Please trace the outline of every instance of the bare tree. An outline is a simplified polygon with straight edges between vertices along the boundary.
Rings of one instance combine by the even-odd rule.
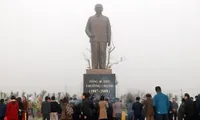
[[[42,100],[47,92],[46,90],[42,90],[40,94],[40,98],[41,96]]]
[[[12,90],[10,93],[10,96],[13,96],[14,94],[14,92]]]
[[[1,91],[0,94],[0,98],[3,99],[7,98],[8,97],[6,93]]]
[[[133,92],[133,95],[136,97],[134,98],[139,97],[142,99],[144,98],[146,93],[142,91],[138,90],[139,91]]]
[[[134,95],[130,92],[128,92],[126,96],[126,103],[132,103],[134,100]]]
[[[168,93],[167,95],[170,101],[173,97],[173,94],[172,93]]]
[[[24,97],[26,93],[26,92],[23,91],[21,94],[21,97]]]
[[[77,95],[75,94],[71,96],[73,97],[71,98],[77,98]]]
[[[90,58],[86,56],[87,55],[83,53],[83,56],[86,61],[88,66],[86,67],[89,69],[91,69],[91,63]]]
[[[66,92],[64,93],[64,97],[68,97],[69,99],[70,95],[70,94]]]
[[[57,97],[59,101],[61,98],[61,92],[58,92]]]
[[[109,69],[114,65],[120,64],[119,63],[124,61],[124,58],[122,57],[120,57],[120,59],[116,61],[112,62],[111,61],[111,55],[112,53],[115,49],[116,48],[113,41],[112,40],[112,45],[108,47],[107,52],[107,63],[106,68]]]
[[[3,94],[4,98],[7,98],[8,97],[7,93],[5,93]]]
[[[113,51],[114,51],[116,47],[115,47],[113,42],[112,41],[112,46],[109,46],[107,50],[107,58],[106,63],[107,61],[106,68],[109,69],[114,65],[116,65],[124,61],[125,59],[122,57],[120,57],[120,59],[116,61],[112,62],[111,61],[111,55]],[[88,65],[88,67],[86,68],[91,69],[91,61],[89,57],[85,55],[87,54],[83,53],[83,56],[86,61]],[[89,51],[89,52],[91,56],[91,50],[89,49],[86,50]]]
[[[4,94],[1,90],[0,95],[0,99],[4,98],[3,95]]]
[[[108,54],[107,57],[107,63],[106,68],[111,68],[110,63],[111,65],[110,61],[111,57],[111,53],[115,50],[115,46],[111,47],[109,47],[107,53]]]
[[[176,96],[174,97],[177,102],[178,100],[178,95],[174,95]]]

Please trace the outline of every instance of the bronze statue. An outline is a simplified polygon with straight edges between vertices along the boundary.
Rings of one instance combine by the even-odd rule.
[[[97,4],[95,7],[96,14],[90,17],[88,20],[85,31],[87,35],[90,39],[91,47],[91,53],[92,69],[105,69],[106,67],[106,52],[107,46],[110,46],[111,40],[111,28],[109,18],[103,15],[102,16],[103,7],[101,4]]]

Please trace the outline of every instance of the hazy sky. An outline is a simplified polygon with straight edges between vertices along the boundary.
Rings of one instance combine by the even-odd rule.
[[[94,14],[94,5],[101,2],[104,6],[104,14],[110,18],[112,29],[112,36],[116,49],[112,55],[112,61],[118,60],[122,55],[126,60],[122,63],[113,67],[114,74],[116,73],[119,84],[119,92],[122,93],[132,90],[138,89],[146,91],[153,92],[156,85],[162,86],[165,92],[173,92],[179,95],[181,89],[190,93],[195,94],[200,90],[199,86],[200,72],[200,14],[200,0],[0,0],[0,81],[1,79],[0,90],[4,91],[17,90],[30,92],[45,89],[50,92],[67,90],[71,93],[79,93],[82,88],[83,75],[87,66],[86,62],[83,58],[83,53],[88,53],[87,48],[89,48],[89,40],[84,31],[88,17]]]

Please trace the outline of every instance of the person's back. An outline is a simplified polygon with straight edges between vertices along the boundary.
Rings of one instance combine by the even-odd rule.
[[[142,111],[143,107],[141,103],[139,102],[140,100],[139,96],[138,98],[137,96],[136,101],[133,105],[132,108],[134,112],[134,116],[136,120],[140,120],[142,117]]]
[[[82,106],[83,110],[84,117],[85,116],[92,117],[93,113],[92,111],[93,107],[92,109],[93,106],[94,108],[93,103],[89,98],[86,98],[83,102]]]
[[[132,101],[133,100],[129,101],[128,102],[126,105],[128,117],[128,120],[132,120],[133,118],[133,112],[132,108],[133,104]]]
[[[107,101],[100,101],[99,104],[99,111],[100,109],[99,114],[99,118],[100,120],[103,119],[107,119],[107,111],[108,105]]]
[[[114,104],[115,108],[115,112],[116,114],[119,113],[121,114],[122,112],[122,103],[121,102],[117,102]]]
[[[138,115],[136,116],[141,116],[142,110],[142,104],[139,102],[135,102],[133,105],[134,114],[135,116]]]
[[[144,113],[145,111],[144,116],[146,116],[146,120],[154,120],[154,113],[153,104],[153,100],[151,96],[151,94],[146,94],[146,99],[143,103],[144,107]]]
[[[194,112],[195,109],[193,104],[194,104],[192,100],[191,99],[187,99],[186,101],[185,99],[185,112],[186,116],[193,117],[195,113]]]
[[[107,110],[108,120],[113,120],[112,114],[113,116],[113,110],[112,105],[109,101],[108,104],[108,109]]]
[[[156,94],[153,100],[153,104],[156,109],[157,114],[168,114],[169,106],[169,102],[168,97],[164,94],[160,92],[159,94],[158,92],[157,96]]]
[[[128,112],[132,112],[133,111],[132,108],[133,103],[131,102],[130,102],[126,104],[126,107]]]
[[[13,97],[11,101],[8,103],[6,111],[6,116],[8,120],[19,120],[18,112],[19,110],[18,102],[16,101],[14,97]]]
[[[185,106],[184,107],[185,103],[184,104],[185,101],[183,97],[182,99],[182,103],[181,103],[179,108],[178,111],[178,120],[183,120],[184,116],[184,112],[185,114],[184,110]]]
[[[155,89],[157,93],[154,97],[153,102],[153,106],[155,109],[156,115],[156,119],[161,120],[168,120],[168,113],[170,104],[169,101],[168,96],[162,93],[161,91],[161,87],[157,86]]]
[[[118,102],[114,103],[114,107],[116,120],[121,120],[122,112],[122,104],[119,100]]]
[[[6,105],[4,104],[4,100],[2,98],[0,101],[0,120],[4,120],[4,119],[6,112]]]
[[[51,104],[51,110],[52,114],[53,112],[57,113],[59,110],[59,106],[58,102],[54,101],[52,101]]]
[[[52,96],[51,101],[52,99],[51,103],[51,107],[50,120],[58,120],[58,116],[59,106],[57,101],[56,101],[54,96]]]
[[[42,110],[42,114],[46,114],[44,115],[50,114],[51,110],[51,103],[47,101],[44,101],[42,104],[42,108],[41,106]]]
[[[41,108],[41,112],[43,116],[43,120],[47,120],[45,119],[50,120],[51,104],[48,100],[49,100],[49,97],[47,96],[46,95],[45,100],[46,101],[42,102]]]
[[[198,117],[197,115],[198,120],[200,120],[200,95],[197,96],[196,105],[196,111],[198,115]]]
[[[19,120],[22,120],[23,119],[24,107],[23,103],[22,102],[21,97],[19,97],[17,98],[19,109],[19,110],[18,114],[19,112],[18,116],[19,114]]]

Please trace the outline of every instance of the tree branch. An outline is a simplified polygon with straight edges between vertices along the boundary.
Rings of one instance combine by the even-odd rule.
[[[122,57],[121,56],[120,60],[117,61],[113,63],[109,63],[111,64],[107,67],[110,68],[114,65],[118,64],[124,61],[124,58]]]
[[[87,57],[86,56],[83,52],[84,59],[87,61],[88,67],[86,68],[91,69],[90,59]]]

